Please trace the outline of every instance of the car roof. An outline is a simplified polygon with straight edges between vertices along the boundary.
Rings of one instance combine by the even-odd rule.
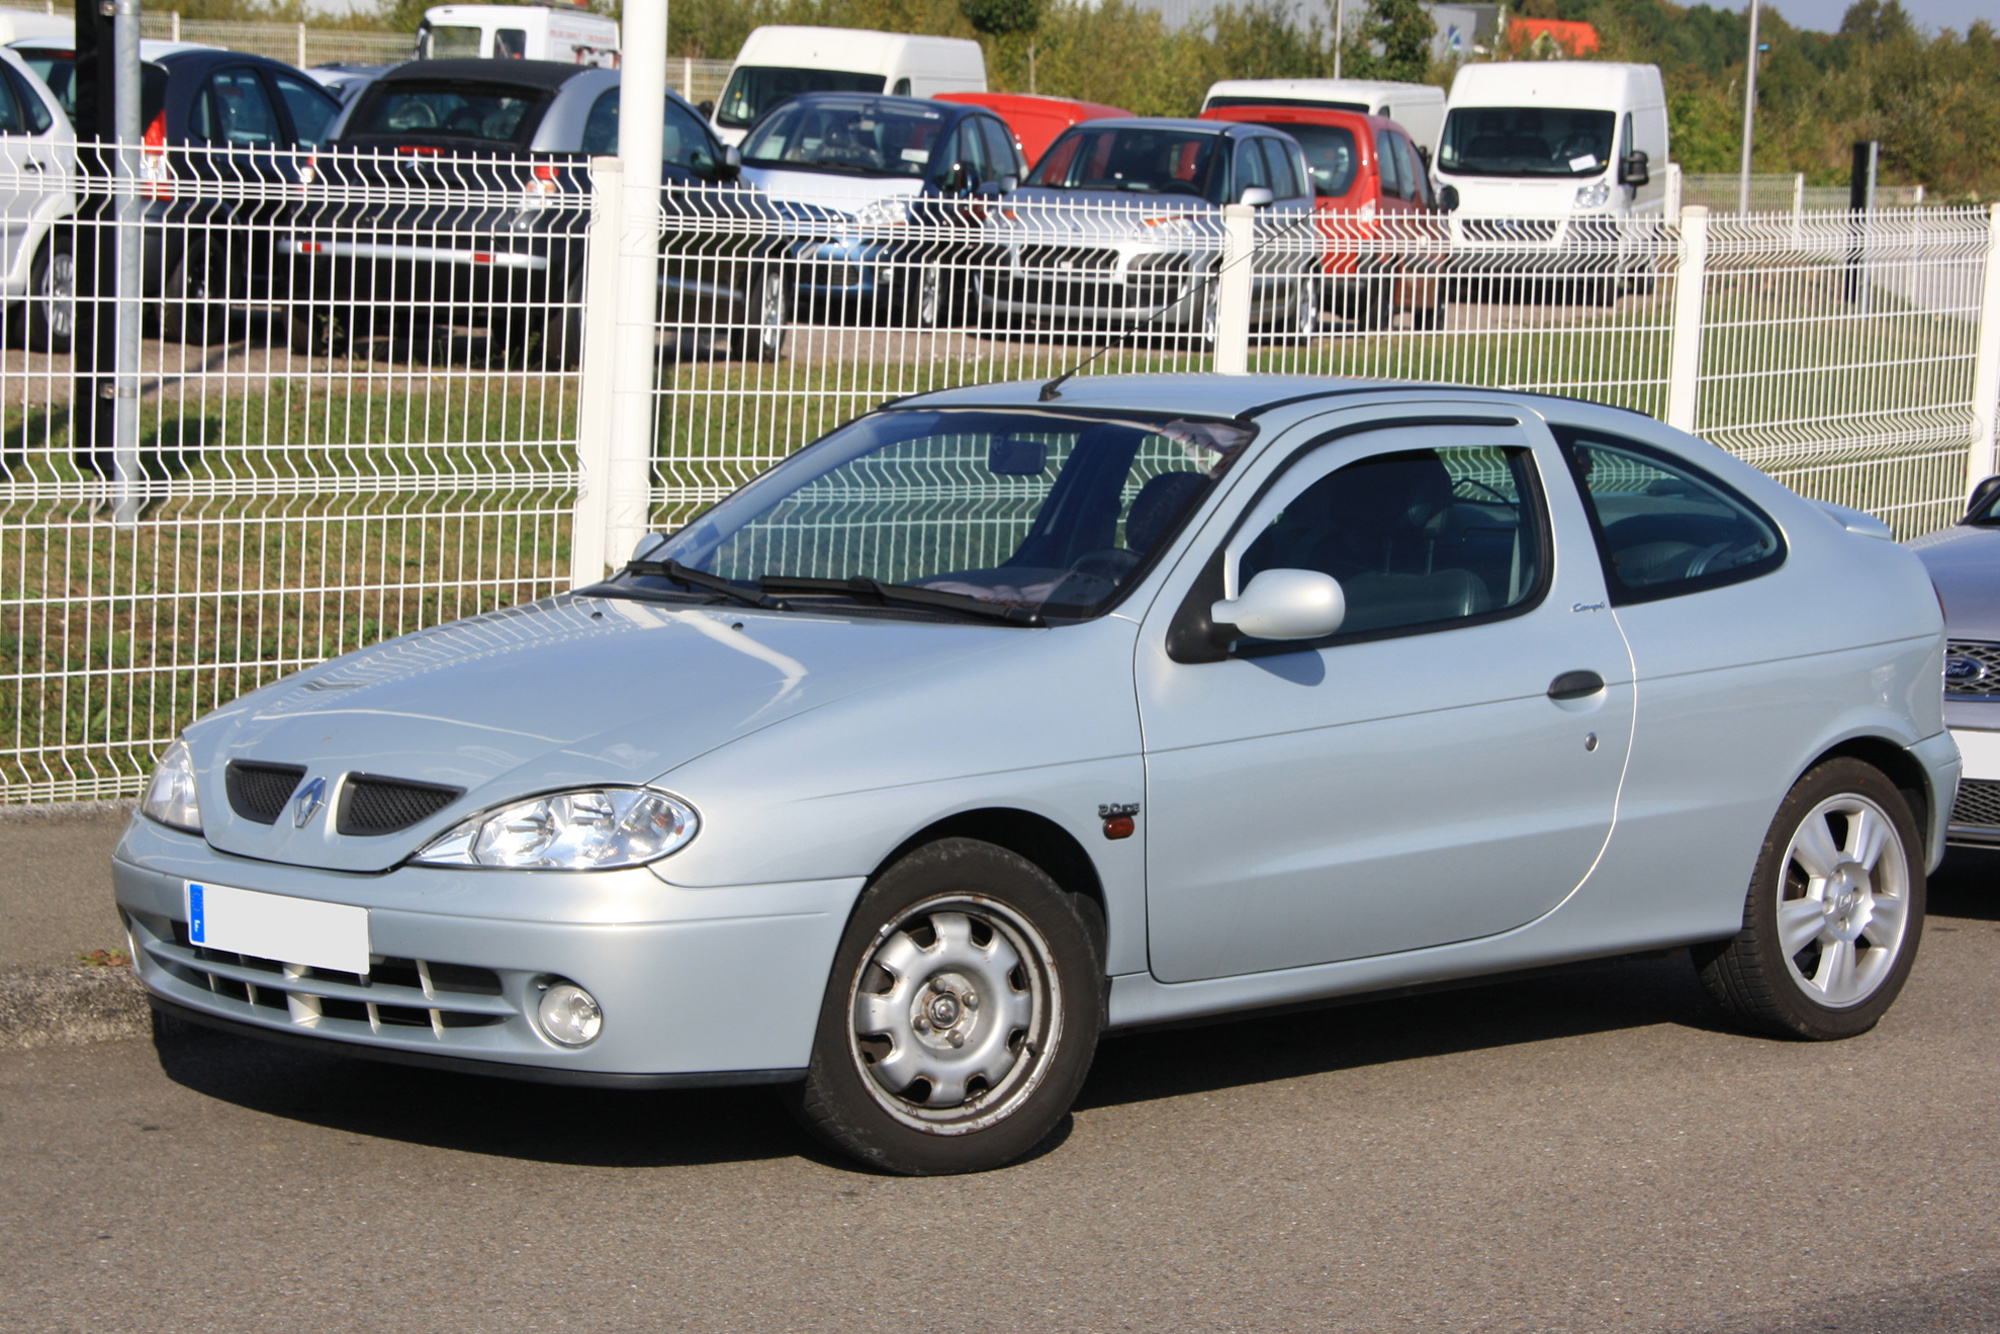
[[[876,105],[909,112],[941,112],[955,115],[978,109],[954,103],[945,103],[932,99],[886,94],[843,92],[806,92],[793,95],[777,105],[805,104],[816,105]]]
[[[1278,105],[1233,105],[1228,107],[1212,108],[1202,113],[1201,119],[1234,123],[1265,124],[1265,128],[1271,128],[1266,122],[1339,126],[1352,129],[1358,123],[1373,129],[1395,129],[1407,135],[1406,131],[1391,119],[1364,112],[1351,111],[1322,106]]]
[[[463,80],[517,85],[550,90],[559,89],[570,80],[596,68],[553,61],[463,58],[413,61],[394,67],[380,77],[382,82]]]
[[[1063,382],[1057,399],[1045,404],[1039,399],[1045,378],[950,389],[914,395],[896,402],[899,407],[1044,407],[1054,412],[1072,409],[1181,412],[1212,416],[1237,417],[1282,403],[1404,386],[1402,382],[1334,377],[1286,375],[1138,374],[1081,376]],[[1088,352],[1080,348],[1075,360],[1082,361]]]

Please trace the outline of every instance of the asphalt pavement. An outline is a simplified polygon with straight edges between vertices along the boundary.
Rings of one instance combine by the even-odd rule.
[[[1658,959],[1441,994],[1107,1041],[1074,1116],[1026,1163],[979,1177],[906,1181],[864,1173],[811,1147],[769,1090],[621,1093],[561,1089],[379,1065],[210,1034],[0,1052],[0,1194],[10,1213],[0,1260],[0,1328],[10,1331],[467,1330],[1044,1330],[1643,1331],[1647,1334],[1883,1334],[2000,1329],[2000,1148],[1991,1132],[2000,1103],[2000,876],[1992,859],[1965,859],[1933,888],[1933,916],[1909,990],[1876,1031],[1848,1043],[1817,1045],[1743,1037],[1722,1023],[1681,958]]]

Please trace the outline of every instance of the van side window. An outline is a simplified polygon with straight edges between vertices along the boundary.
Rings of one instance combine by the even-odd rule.
[[[1405,191],[1404,197],[1416,200],[1428,207],[1432,205],[1427,172],[1408,138],[1399,134],[1394,136],[1398,151]]]
[[[1403,187],[1401,160],[1395,152],[1391,137],[1386,131],[1376,130],[1374,137],[1375,153],[1381,193],[1384,197],[1409,198]]]
[[[897,80],[891,91],[894,96],[910,96],[912,91],[911,78],[905,77]]]
[[[502,28],[495,31],[494,50],[494,57],[501,59],[524,59],[526,55],[527,37],[525,30],[506,28]]]
[[[1585,501],[1597,540],[1611,603],[1622,605],[1682,595],[1740,582],[1776,569],[1786,557],[1776,525],[1726,485],[1680,461],[1668,459],[1640,443],[1589,430],[1551,425]]]

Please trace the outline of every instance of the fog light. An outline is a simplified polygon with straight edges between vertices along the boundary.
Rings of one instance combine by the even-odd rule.
[[[567,1047],[580,1047],[588,1044],[598,1036],[602,1026],[602,1011],[594,997],[582,988],[570,983],[558,982],[546,985],[538,1009],[540,1028],[552,1041]]]

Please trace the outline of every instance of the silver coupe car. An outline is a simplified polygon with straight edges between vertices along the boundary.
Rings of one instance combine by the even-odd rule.
[[[814,443],[589,588],[402,637],[296,674],[199,719],[166,753],[115,855],[115,887],[140,973],[159,1011],[248,1035],[517,1078],[625,1087],[775,1083],[824,1140],[880,1168],[916,1174],[988,1169],[1028,1152],[1066,1115],[1101,1033],[1685,946],[1714,994],[1750,1028],[1823,1040],[1865,1032],[1892,1005],[1912,966],[1961,762],[1943,718],[1941,612],[1921,562],[1867,515],[1817,506],[1704,442],[1628,412],[1524,393],[1320,379],[1179,375],[988,385],[897,400]]]

